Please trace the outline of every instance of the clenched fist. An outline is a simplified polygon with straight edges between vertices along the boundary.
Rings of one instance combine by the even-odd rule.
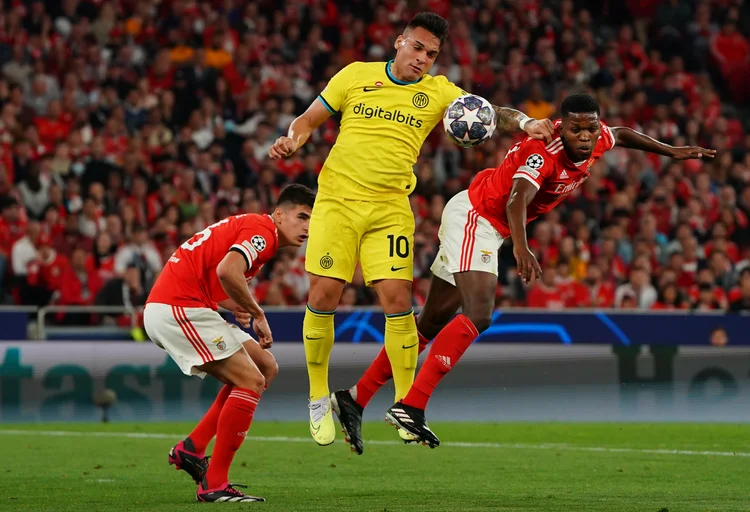
[[[298,149],[298,143],[286,136],[283,136],[278,138],[269,150],[269,157],[273,160],[287,157],[293,154]]]

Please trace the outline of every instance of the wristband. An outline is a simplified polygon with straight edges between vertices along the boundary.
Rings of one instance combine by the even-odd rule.
[[[519,126],[521,130],[524,130],[527,123],[533,120],[535,120],[534,118],[526,117],[526,118],[520,121]]]

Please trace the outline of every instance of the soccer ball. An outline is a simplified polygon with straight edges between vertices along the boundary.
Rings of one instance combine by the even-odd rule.
[[[448,107],[443,118],[444,129],[451,140],[461,146],[467,148],[479,146],[491,137],[496,127],[496,114],[491,104],[485,99],[479,96],[468,94],[455,99]]]

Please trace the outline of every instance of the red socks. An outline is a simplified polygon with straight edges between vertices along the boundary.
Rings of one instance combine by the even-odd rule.
[[[352,390],[355,401],[364,409],[376,392],[393,376],[391,365],[386,352],[385,347],[383,347],[377,357],[366,371]],[[421,354],[430,341],[418,332],[419,340],[419,353]]]
[[[198,424],[188,437],[192,442],[195,449],[195,453],[202,455],[210,442],[216,434],[220,413],[232,389],[232,385],[224,385],[221,389],[212,405]]]
[[[435,339],[428,356],[421,368],[409,392],[402,402],[407,405],[424,410],[434,390],[440,381],[453,367],[479,334],[475,326],[466,316],[459,314],[441,331]]]
[[[233,387],[220,413],[217,426],[216,441],[208,471],[206,476],[208,488],[213,490],[228,481],[228,471],[235,454],[241,445],[247,434],[257,405],[260,399],[260,395],[254,391],[242,388]]]

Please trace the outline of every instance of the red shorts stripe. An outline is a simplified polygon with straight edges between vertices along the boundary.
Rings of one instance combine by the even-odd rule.
[[[459,269],[460,272],[462,272],[470,270],[471,259],[473,250],[476,232],[478,216],[477,212],[472,209],[469,213],[469,217],[465,229],[465,234],[462,246],[462,251]]]
[[[459,271],[463,271],[464,263],[466,256],[470,228],[472,217],[472,210],[468,214],[467,221],[465,225],[464,232],[464,237],[463,237],[461,253],[459,267]]]
[[[214,357],[206,345],[201,338],[197,330],[189,319],[183,307],[179,306],[178,309],[181,313],[186,325],[187,329],[192,332],[197,345],[203,350],[206,356],[208,361],[213,361]]]
[[[177,323],[180,327],[184,335],[188,340],[202,359],[204,363],[208,362],[205,355],[200,348],[192,338],[192,334],[186,327],[180,317],[180,313],[177,307],[171,306],[173,315]]]
[[[470,271],[472,257],[475,246],[476,237],[476,233],[478,225],[478,213],[472,209],[473,217],[473,224],[471,229],[470,242],[470,247],[468,252],[468,256],[466,264],[466,271]]]

